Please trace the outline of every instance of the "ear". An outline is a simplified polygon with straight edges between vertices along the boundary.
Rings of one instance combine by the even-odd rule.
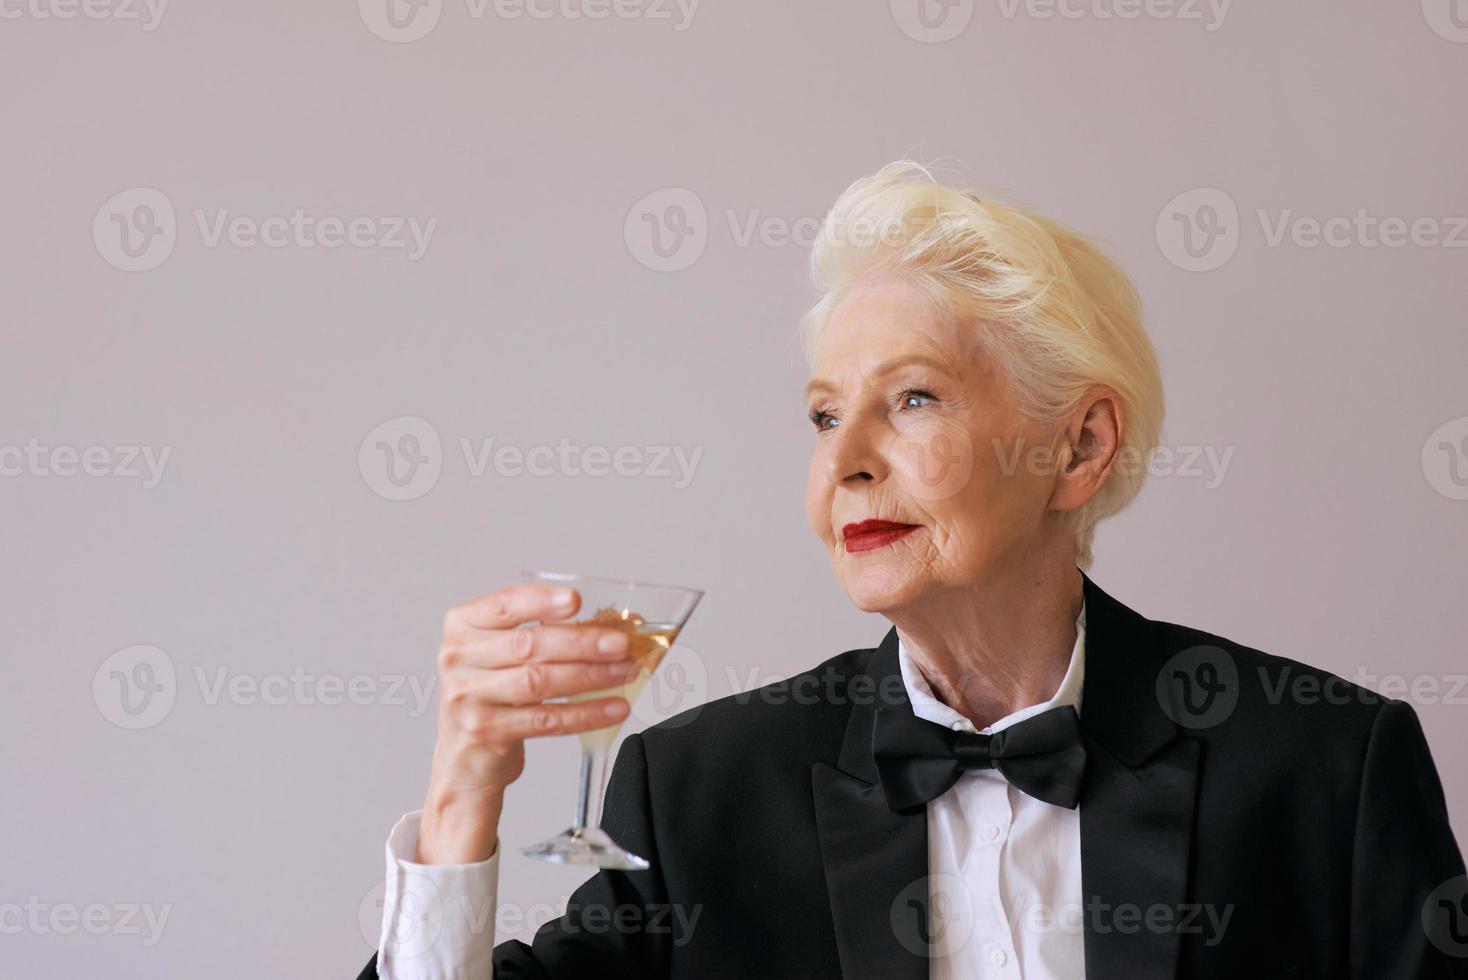
[[[1120,399],[1113,389],[1105,386],[1093,386],[1081,400],[1059,436],[1055,485],[1050,503],[1051,510],[1071,511],[1081,508],[1100,491],[1117,461],[1125,421]]]

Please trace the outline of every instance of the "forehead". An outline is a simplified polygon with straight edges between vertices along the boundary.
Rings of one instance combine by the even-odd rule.
[[[934,304],[918,286],[900,281],[884,281],[857,287],[849,293],[832,314],[820,337],[814,374],[821,379],[852,372],[863,373],[874,365],[910,356],[935,360],[955,375],[968,374],[980,365],[974,328]]]

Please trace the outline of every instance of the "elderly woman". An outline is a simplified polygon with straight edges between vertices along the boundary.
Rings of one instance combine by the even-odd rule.
[[[523,771],[525,738],[594,730],[627,716],[623,698],[547,704],[546,699],[603,689],[630,670],[622,633],[555,625],[577,612],[579,597],[528,584],[504,589],[449,611],[439,660],[443,694],[427,801],[391,832],[383,946],[362,976],[397,980],[517,978],[1021,978],[1025,980],[1468,977],[1468,884],[1431,757],[1413,710],[1318,670],[1192,628],[1146,618],[1105,593],[1087,575],[1096,525],[1137,495],[1164,415],[1159,370],[1128,278],[1085,238],[1039,215],[938,184],[920,166],[900,162],[850,186],[831,211],[812,258],[823,296],[802,324],[813,371],[807,397],[814,441],[805,511],[851,602],[893,624],[875,648],[847,651],[783,682],[700,706],[695,715],[627,737],[612,774],[603,826],[617,842],[652,859],[649,871],[598,871],[530,944],[493,942],[499,819],[506,789]],[[394,923],[425,918],[418,888],[432,892],[431,942],[400,943]]]

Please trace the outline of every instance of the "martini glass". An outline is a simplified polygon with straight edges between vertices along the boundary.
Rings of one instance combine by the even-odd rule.
[[[622,684],[566,698],[569,703],[621,695],[631,704],[640,695],[704,593],[697,589],[551,572],[523,572],[522,577],[526,582],[573,587],[581,596],[579,619],[568,621],[557,621],[557,625],[616,628],[628,634],[629,656],[641,666],[636,675]],[[522,854],[541,860],[625,870],[645,870],[651,866],[647,860],[622,848],[599,828],[611,746],[622,726],[618,723],[579,734],[582,752],[575,821],[570,828],[549,839],[521,849]]]

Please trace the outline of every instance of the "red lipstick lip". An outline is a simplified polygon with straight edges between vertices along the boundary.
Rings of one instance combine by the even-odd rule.
[[[865,552],[891,544],[920,526],[880,520],[866,520],[861,522],[845,524],[842,529],[845,548],[848,553]]]

